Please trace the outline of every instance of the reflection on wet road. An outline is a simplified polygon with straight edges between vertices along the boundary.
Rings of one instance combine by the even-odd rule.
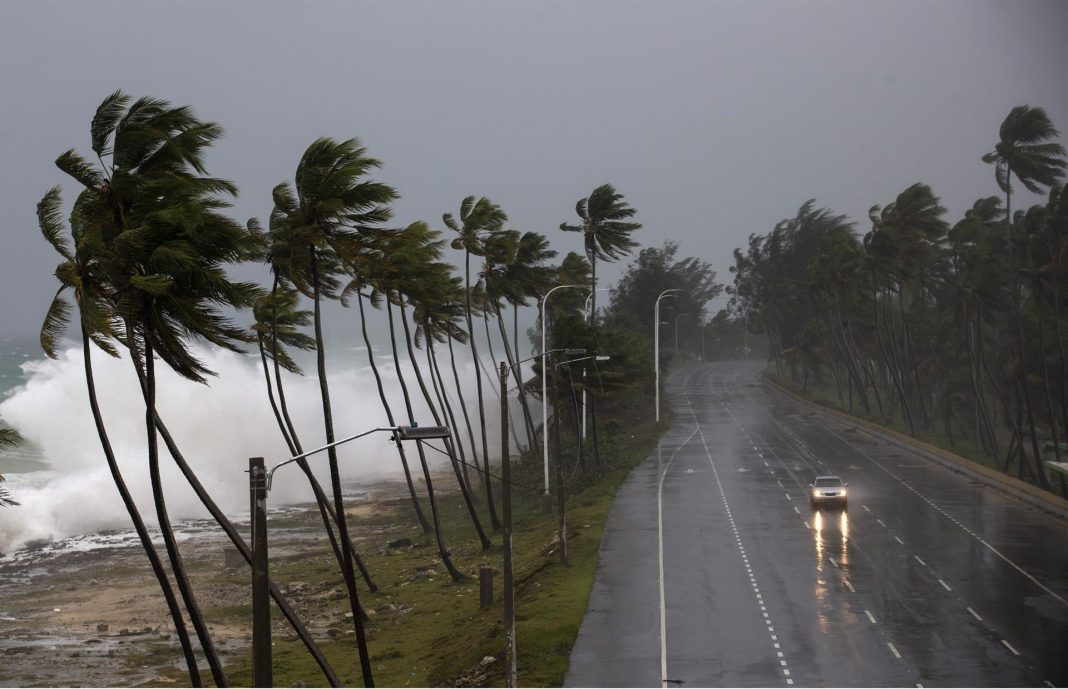
[[[665,388],[673,420],[658,449],[622,486],[607,524],[589,609],[572,654],[567,686],[1057,686],[1068,682],[1068,524],[839,421],[813,414],[744,377],[741,363],[702,364],[677,371]],[[818,475],[837,475],[848,483],[848,508],[814,508],[810,503],[811,481]]]

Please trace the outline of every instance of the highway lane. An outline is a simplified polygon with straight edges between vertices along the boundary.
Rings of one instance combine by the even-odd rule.
[[[596,581],[565,682],[569,686],[1053,686],[1068,684],[1068,524],[840,422],[813,413],[756,383],[740,363],[711,363],[676,370],[664,389],[673,425],[655,452],[622,486],[607,523]],[[806,484],[822,473],[838,474],[849,483],[849,508],[844,512],[811,510]]]

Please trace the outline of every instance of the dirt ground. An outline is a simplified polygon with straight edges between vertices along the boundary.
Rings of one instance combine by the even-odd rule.
[[[140,543],[129,533],[116,533],[114,545],[79,552],[69,543],[47,544],[0,559],[0,686],[113,686],[186,684],[185,666],[163,598]],[[248,651],[252,634],[243,614],[226,615],[227,610],[245,609],[249,599],[249,570],[245,567],[227,567],[228,539],[213,522],[188,522],[178,526],[181,551],[201,608],[214,611],[209,618],[210,631],[224,659]],[[303,551],[310,538],[325,542],[317,509],[312,504],[272,510],[270,542],[272,560]],[[382,514],[383,507],[406,495],[403,482],[386,482],[365,487],[347,503],[357,549],[388,540],[388,527],[357,528],[360,521]],[[322,612],[306,622],[313,633],[326,631],[344,617],[336,587],[293,583],[283,587],[294,603]],[[236,521],[239,532],[247,534],[249,524]],[[282,620],[276,620],[279,631],[290,631]],[[166,557],[161,541],[157,546],[162,558]]]

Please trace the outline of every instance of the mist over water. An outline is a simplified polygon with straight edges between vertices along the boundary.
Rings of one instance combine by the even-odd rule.
[[[88,404],[81,347],[72,346],[61,351],[58,360],[33,359],[22,364],[25,380],[0,405],[0,419],[20,432],[28,442],[23,455],[37,448],[48,470],[14,473],[17,456],[0,459],[0,469],[7,478],[6,486],[21,505],[0,510],[0,553],[9,552],[34,539],[53,540],[110,529],[126,529],[132,525],[108,470]],[[211,495],[228,515],[248,513],[248,457],[263,456],[269,466],[289,456],[266,395],[265,378],[258,358],[214,349],[195,352],[218,375],[205,386],[181,379],[165,366],[157,365],[157,409],[186,459]],[[147,524],[156,524],[148,471],[144,403],[129,358],[115,359],[94,350],[92,362],[103,418],[125,480]],[[370,368],[357,362],[366,362],[366,352],[344,351],[344,357],[332,354],[327,368],[337,440],[388,423]],[[387,433],[376,433],[338,448],[343,482],[364,483],[403,475],[398,455]],[[282,373],[288,406],[305,451],[325,443],[319,386],[312,361],[304,377]],[[160,462],[169,514],[173,521],[209,516],[160,441]],[[274,506],[314,499],[307,481],[296,466],[286,466],[275,477],[269,503]],[[391,361],[376,359],[397,424],[408,422],[399,383]],[[424,425],[433,423],[410,368],[404,368],[417,420]],[[458,361],[465,399],[475,404],[473,364]],[[309,460],[324,487],[330,484],[325,452]],[[414,446],[408,454],[414,476],[421,476]],[[433,467],[447,461],[442,453],[427,452]],[[483,389],[488,407],[495,408],[493,392]],[[499,434],[490,432],[491,458]]]

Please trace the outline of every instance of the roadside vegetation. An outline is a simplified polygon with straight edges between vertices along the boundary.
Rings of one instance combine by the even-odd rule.
[[[238,221],[225,214],[239,188],[207,173],[205,156],[224,133],[219,125],[199,119],[191,108],[115,92],[103,101],[89,123],[91,156],[69,149],[55,161],[77,189],[68,213],[59,186],[48,191],[37,206],[40,231],[59,256],[57,292],[45,316],[40,341],[51,358],[72,322],[83,352],[88,400],[105,460],[167,603],[190,685],[248,683],[248,667],[228,665],[216,647],[209,620],[219,607],[204,608],[171,526],[160,462],[173,461],[238,553],[251,563],[250,547],[198,479],[157,408],[157,365],[203,385],[214,375],[196,355],[193,344],[253,353],[264,373],[261,402],[271,407],[279,434],[295,456],[307,451],[285,400],[285,376],[301,373],[297,352],[314,352],[323,423],[327,443],[355,429],[335,429],[324,330],[327,302],[340,302],[358,319],[373,378],[391,426],[415,426],[415,402],[429,408],[434,425],[445,428],[446,485],[435,489],[428,443],[395,443],[410,499],[390,517],[414,530],[406,539],[426,545],[408,558],[361,551],[347,515],[336,451],[328,448],[329,485],[320,485],[304,459],[298,462],[315,495],[327,556],[275,562],[271,596],[293,639],[280,645],[277,661],[279,681],[337,685],[361,682],[370,687],[379,673],[390,683],[456,683],[481,653],[499,657],[502,637],[495,611],[473,612],[452,599],[470,594],[474,564],[499,557],[501,478],[488,446],[501,403],[497,363],[506,360],[515,486],[520,487],[515,536],[517,596],[530,607],[519,615],[524,682],[558,684],[589,593],[603,521],[616,486],[652,444],[652,304],[663,289],[682,289],[670,312],[701,322],[704,303],[722,290],[708,265],[695,258],[677,259],[677,245],[645,249],[599,308],[597,270],[601,263],[623,259],[637,247],[637,212],[611,184],[603,184],[576,202],[577,221],[560,230],[582,233],[584,252],[558,257],[547,236],[509,228],[506,211],[486,197],[466,196],[455,213],[443,212],[441,230],[422,220],[396,224],[392,208],[400,192],[374,176],[382,165],[358,139],[317,138],[297,162],[292,179],[275,185],[266,221]],[[163,537],[163,551],[154,543],[117,464],[95,385],[92,358],[100,353],[126,358],[142,392],[154,515]],[[348,610],[335,634],[325,639],[313,632],[278,581],[290,577],[334,582]],[[403,409],[389,406],[367,328],[366,315],[377,308],[388,317],[389,360],[403,393]],[[534,347],[523,351],[518,330],[518,309],[544,306],[545,294],[565,285],[547,304],[545,321],[527,335]],[[540,513],[541,454],[547,443],[552,447],[554,515]],[[443,571],[434,588],[398,588],[416,559]],[[422,610],[386,629],[377,622],[385,601]],[[232,281],[226,272],[242,262],[262,265],[264,283]],[[474,398],[456,366],[460,349],[474,362]],[[544,385],[552,395],[548,428],[533,409]],[[500,683],[502,669],[489,667],[470,683]],[[559,566],[547,567],[544,553],[555,548]],[[397,668],[424,662],[406,676]]]
[[[1065,151],[1056,140],[1058,133],[1041,108],[1020,105],[1010,111],[982,162],[992,165],[992,195],[979,198],[961,219],[948,218],[934,190],[920,181],[869,211],[870,230],[860,235],[855,222],[810,200],[766,234],[751,234],[748,246],[734,251],[732,305],[753,331],[766,337],[772,377],[806,393],[831,399],[838,407],[951,449],[1058,494],[1068,496],[1064,474],[1051,478],[1044,461],[1068,459],[1068,312],[1068,194],[1064,193]],[[1014,193],[1021,186],[1047,199],[1026,209],[1014,207]]]

